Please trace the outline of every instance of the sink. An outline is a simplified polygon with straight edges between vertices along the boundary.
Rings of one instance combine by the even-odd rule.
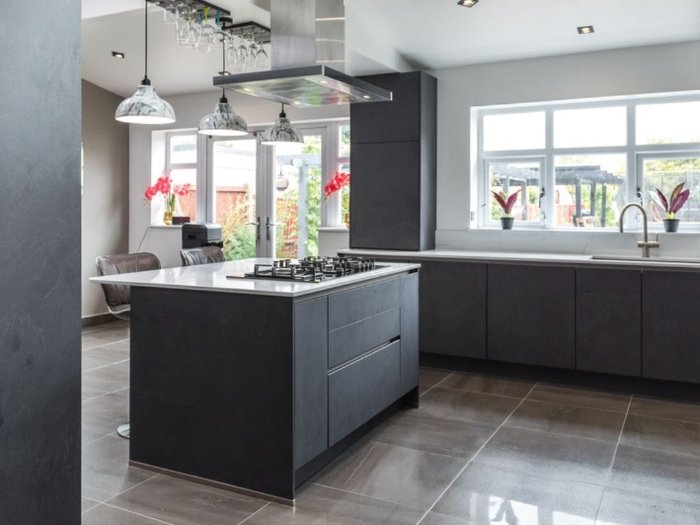
[[[630,255],[593,255],[590,259],[595,260],[622,261],[644,262],[653,263],[666,263],[689,264],[700,264],[700,258],[663,257],[646,257]]]

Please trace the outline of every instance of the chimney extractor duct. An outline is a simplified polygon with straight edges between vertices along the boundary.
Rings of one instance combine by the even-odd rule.
[[[271,70],[214,77],[215,86],[302,108],[363,102],[392,101],[392,92],[353,77],[317,61],[317,46],[332,63],[342,63],[344,57],[338,57],[338,53],[344,53],[344,10],[342,0],[319,0],[319,6],[315,0],[271,0]],[[334,24],[339,34],[331,38]],[[319,27],[318,33],[324,37],[317,40],[317,23]]]

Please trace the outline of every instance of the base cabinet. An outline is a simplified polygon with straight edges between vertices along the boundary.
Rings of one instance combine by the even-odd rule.
[[[636,270],[588,269],[578,268],[576,276],[576,370],[633,376],[641,376],[641,343],[642,273]]]
[[[488,323],[488,359],[517,363],[573,369],[575,365],[575,268],[545,267],[493,264],[488,267],[488,294],[487,301]]]
[[[420,300],[420,348],[422,352],[446,355],[486,359],[486,264],[468,264],[457,262],[445,262],[421,261]]]
[[[648,378],[696,383],[700,383],[700,301],[700,274],[687,272],[647,271],[643,277],[643,295],[642,376]]]

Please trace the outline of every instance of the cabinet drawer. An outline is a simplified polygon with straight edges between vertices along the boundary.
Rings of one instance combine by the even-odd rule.
[[[334,372],[329,375],[329,446],[333,445],[398,399],[400,395],[400,341],[396,341]]]
[[[379,314],[398,307],[400,294],[399,278],[373,284],[329,296],[329,330],[333,331],[339,328]]]
[[[333,368],[389,341],[400,335],[400,308],[393,309],[334,330],[329,333],[328,360],[329,369]]]

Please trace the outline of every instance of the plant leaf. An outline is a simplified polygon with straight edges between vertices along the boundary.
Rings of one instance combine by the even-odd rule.
[[[669,207],[673,207],[675,199],[676,200],[677,199],[681,192],[686,182],[682,182],[676,186],[672,192],[670,197],[669,200]]]
[[[504,211],[504,212],[508,213],[506,210],[507,204],[504,198],[500,193],[494,191],[490,191],[500,206]]]
[[[665,196],[661,191],[660,189],[656,188],[657,195],[658,195],[662,205],[664,209],[668,214],[669,211],[669,204]]]
[[[685,189],[687,190],[682,191],[672,203],[672,207],[670,212],[675,214],[681,209],[688,199],[690,194],[690,189]]]
[[[519,189],[514,193],[509,196],[506,202],[506,213],[510,214],[512,208],[517,200],[518,194],[522,191]]]

